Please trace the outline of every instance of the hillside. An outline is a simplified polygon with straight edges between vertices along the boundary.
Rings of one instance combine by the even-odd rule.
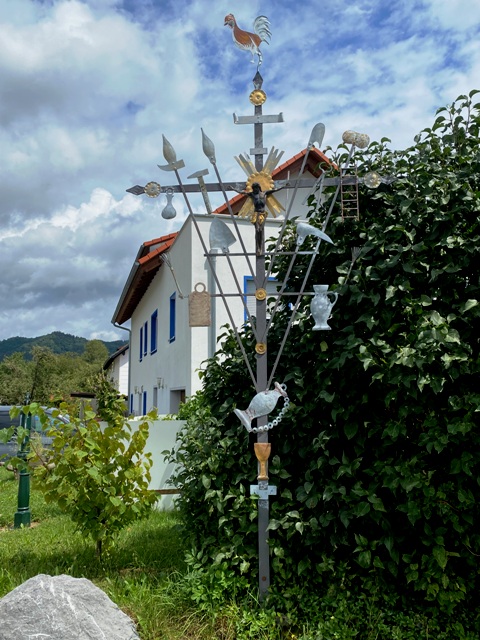
[[[7,356],[17,352],[25,354],[27,358],[30,356],[32,347],[35,346],[47,347],[55,354],[70,353],[83,354],[88,340],[84,338],[71,335],[60,332],[54,332],[46,335],[34,338],[16,337],[0,340],[0,362]],[[122,340],[107,342],[103,341],[110,355],[126,343]]]

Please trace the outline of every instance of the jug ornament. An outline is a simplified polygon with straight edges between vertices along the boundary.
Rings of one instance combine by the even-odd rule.
[[[310,305],[312,315],[315,321],[315,325],[312,330],[331,330],[331,328],[327,323],[327,322],[331,315],[332,308],[336,304],[338,297],[338,293],[333,291],[328,291],[328,285],[313,285],[315,294]],[[332,299],[329,298],[330,295]]]
[[[275,382],[273,390],[267,390],[256,394],[246,410],[234,409],[234,412],[248,431],[255,433],[267,431],[277,425],[281,420],[289,405],[290,401],[286,392],[286,385]],[[284,397],[284,405],[278,417],[264,426],[256,427],[252,428],[251,423],[256,418],[267,415],[274,409],[280,397]]]

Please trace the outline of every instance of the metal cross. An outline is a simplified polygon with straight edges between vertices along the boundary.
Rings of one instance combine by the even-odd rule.
[[[251,208],[254,212],[252,220],[256,228],[255,270],[251,266],[248,253],[237,228],[237,234],[254,279],[256,291],[256,321],[252,328],[256,337],[256,373],[251,370],[249,360],[237,332],[236,325],[227,304],[214,268],[213,260],[202,237],[187,197],[187,193],[202,193],[208,214],[211,210],[207,192],[222,192],[228,205],[227,191],[244,192],[254,203],[252,184],[261,171],[269,175],[281,156],[272,148],[264,167],[263,156],[268,153],[263,140],[263,125],[270,123],[283,123],[283,115],[263,115],[262,106],[267,98],[262,88],[263,80],[258,70],[253,80],[254,89],[249,96],[254,108],[254,116],[238,116],[233,114],[234,124],[254,124],[254,146],[250,151],[255,161],[254,167],[247,156],[238,156],[237,162],[249,177],[248,182],[222,183],[217,167],[213,142],[203,133],[203,150],[213,166],[218,179],[217,183],[205,183],[203,178],[209,170],[196,171],[190,178],[198,178],[198,184],[183,184],[177,170],[185,165],[182,160],[177,160],[173,147],[164,139],[163,153],[168,164],[159,168],[175,172],[179,184],[162,188],[157,182],[148,183],[144,188],[138,185],[126,190],[136,195],[146,194],[153,197],[163,193],[182,192],[201,242],[215,282],[222,297],[245,362],[258,393],[269,388],[289,331],[320,242],[314,252],[300,292],[270,377],[268,379],[267,336],[270,325],[267,321],[267,297],[265,293],[265,284],[272,269],[272,263],[266,271],[265,239],[264,224],[266,213],[262,217],[256,204]],[[267,415],[257,418],[257,442],[254,447],[258,463],[258,485],[251,485],[251,494],[258,494],[259,597],[262,602],[267,595],[270,584],[270,565],[268,540],[269,508],[269,495],[276,495],[276,487],[268,484],[268,462],[271,446],[268,441]],[[322,176],[320,180],[301,178],[273,182],[274,190],[287,187],[294,189],[273,256],[277,251],[298,189],[336,186],[337,190],[330,204],[329,211],[323,227],[325,229],[340,189],[343,185],[354,184],[364,181],[356,175],[349,176],[342,175],[341,178],[326,178]],[[325,129],[324,125],[319,123],[313,128],[299,175],[303,174],[310,150],[316,144],[321,145]],[[277,306],[285,286],[284,282],[277,298]],[[353,143],[347,162],[351,159],[355,145]],[[236,227],[235,218],[229,207],[233,223]]]
[[[276,487],[268,485],[268,459],[258,463],[258,485],[251,486],[251,494],[258,494],[259,595],[261,600],[265,600],[270,584],[270,568],[268,538],[269,510],[269,495],[276,495]],[[256,172],[261,172],[264,167],[263,156],[269,152],[264,146],[263,135],[263,125],[269,123],[284,123],[283,114],[273,115],[263,115],[262,106],[266,99],[266,95],[262,89],[263,80],[258,70],[253,80],[254,89],[250,95],[250,100],[254,106],[254,116],[239,116],[233,114],[234,123],[239,125],[254,124],[254,146],[249,152],[254,156]],[[211,211],[207,192],[232,191],[240,192],[245,190],[247,183],[205,183],[203,179],[206,171],[202,170],[189,176],[199,178],[198,184],[181,184],[161,188],[157,183],[148,183],[144,188],[138,185],[126,190],[136,195],[146,194],[155,197],[162,192],[202,193],[207,210]],[[256,334],[265,338],[256,344],[256,367],[255,384],[257,392],[266,390],[268,381],[267,340],[267,298],[256,294]],[[257,228],[257,248],[255,258],[255,270],[254,277],[256,291],[263,290],[266,281],[264,220]],[[173,171],[178,175],[178,170],[183,165],[183,161],[178,161],[172,147],[164,137],[164,156],[169,164],[159,168]],[[294,187],[315,187],[316,180],[276,181],[275,188]],[[268,448],[268,456],[270,452],[268,444],[268,431],[257,433],[257,446],[255,451]],[[257,418],[257,426],[261,427],[267,425],[268,415]],[[215,151],[210,151],[210,159],[216,169],[213,155]],[[231,317],[232,327],[236,325]],[[260,473],[260,464],[264,465]],[[239,160],[240,165],[248,172]]]

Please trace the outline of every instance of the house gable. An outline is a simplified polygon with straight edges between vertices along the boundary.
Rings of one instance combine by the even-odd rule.
[[[162,254],[166,253],[172,246],[178,234],[173,233],[146,242],[141,246],[136,259],[126,283],[113,317],[112,322],[118,324],[122,324],[131,318],[134,311],[140,301],[163,263]]]

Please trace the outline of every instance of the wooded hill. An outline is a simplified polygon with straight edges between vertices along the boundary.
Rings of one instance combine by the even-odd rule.
[[[31,355],[32,347],[36,346],[45,347],[51,350],[54,354],[73,353],[80,355],[84,353],[88,339],[57,331],[49,334],[34,338],[16,337],[0,340],[0,363],[6,357],[15,353],[21,353],[25,355],[26,359],[30,359]],[[126,343],[125,339],[107,342],[101,340],[111,355],[115,351]]]

